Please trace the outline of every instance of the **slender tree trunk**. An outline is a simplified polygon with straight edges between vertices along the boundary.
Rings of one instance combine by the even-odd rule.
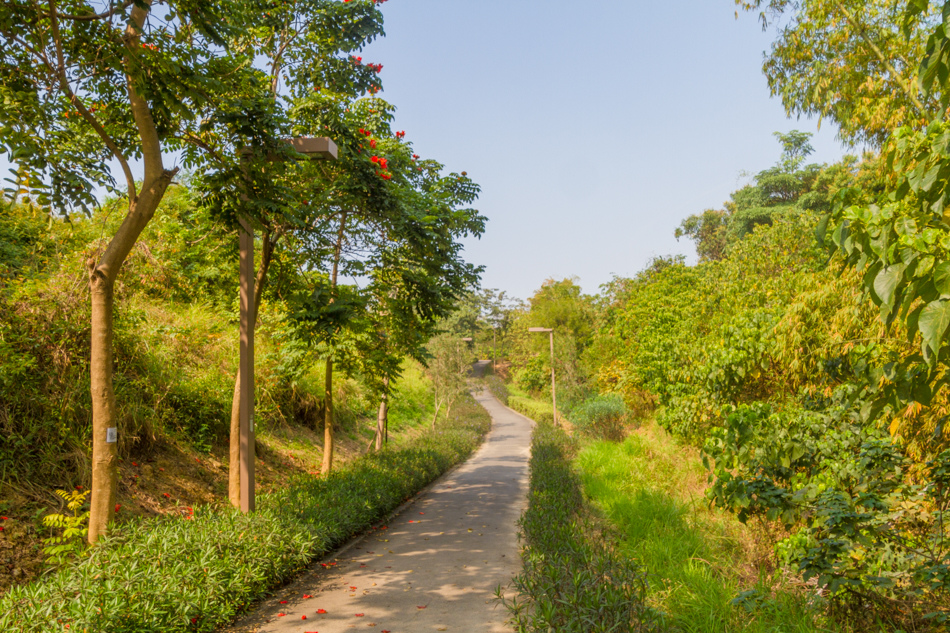
[[[229,462],[229,481],[228,486],[230,503],[236,508],[240,508],[240,414],[241,374],[239,365],[236,372],[233,393],[230,423]],[[254,290],[253,312],[250,316],[251,327],[255,328],[259,312],[259,308],[267,275],[272,258],[275,246],[280,236],[266,230],[262,236],[262,246],[261,261],[256,276]]]
[[[324,402],[324,452],[321,473],[328,476],[332,468],[334,444],[333,431],[333,396],[332,392],[333,374],[333,360],[332,353],[327,357]],[[347,215],[344,211],[341,217],[337,240],[335,247],[334,259],[331,280],[330,304],[334,303],[336,298],[339,264],[341,255]]]
[[[378,413],[375,443],[375,449],[377,452],[382,450],[386,428],[388,424],[388,396],[385,390],[381,397]],[[384,388],[388,388],[389,382],[389,378],[383,378]]]
[[[115,397],[112,378],[113,362],[113,325],[115,281],[122,266],[142,231],[153,216],[176,171],[161,170],[156,177],[146,181],[147,185],[135,200],[130,201],[128,213],[98,261],[93,259],[88,262],[90,284],[91,318],[90,383],[92,407],[92,473],[88,543],[93,544],[106,532],[108,524],[113,518],[116,499],[118,434]],[[147,163],[145,172],[155,174]]]
[[[113,385],[113,321],[114,281],[106,277],[93,275],[90,283],[92,316],[90,377],[93,415],[91,506],[89,542],[94,544],[100,535],[105,533],[108,522],[113,518],[116,493],[118,451],[117,450],[116,407]]]

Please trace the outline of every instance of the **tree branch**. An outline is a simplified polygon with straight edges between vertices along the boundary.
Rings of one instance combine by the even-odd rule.
[[[54,71],[59,81],[61,88],[71,103],[77,110],[83,118],[96,132],[119,163],[126,178],[130,200],[134,200],[137,195],[135,181],[128,162],[120,150],[117,144],[107,132],[98,120],[85,106],[75,94],[69,84],[62,45],[57,12],[54,0],[49,0],[51,29],[57,57],[57,63]]]
[[[98,14],[78,15],[57,13],[56,16],[60,19],[75,21],[92,21],[102,19],[110,18],[118,12],[127,8],[133,4],[133,0],[126,0],[120,4],[115,4],[108,10]],[[53,19],[53,14],[46,15],[41,13],[45,17]],[[3,5],[9,6],[9,3],[3,3]]]
[[[899,86],[921,114],[926,114],[927,110],[912,88],[913,83],[905,83],[902,78],[901,75],[881,50],[868,35],[866,30],[840,2],[836,2],[836,4],[851,26],[858,31],[858,34],[865,42],[892,75]]]
[[[140,136],[142,147],[146,187],[153,181],[157,181],[164,176],[164,172],[161,143],[155,123],[148,104],[135,88],[131,75],[128,71],[140,42],[140,35],[152,4],[152,0],[141,0],[148,8],[143,8],[137,4],[133,6],[130,18],[123,37],[128,53],[126,61],[127,75],[127,88],[133,117]]]

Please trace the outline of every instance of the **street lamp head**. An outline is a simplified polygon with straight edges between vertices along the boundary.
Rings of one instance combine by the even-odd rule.
[[[554,328],[533,327],[529,327],[528,330],[530,332],[552,332]]]
[[[469,337],[464,337],[460,339],[462,341],[469,342],[473,341],[473,338]]]
[[[290,145],[299,153],[304,154],[311,158],[338,159],[338,148],[334,141],[326,137],[294,137],[289,140]]]

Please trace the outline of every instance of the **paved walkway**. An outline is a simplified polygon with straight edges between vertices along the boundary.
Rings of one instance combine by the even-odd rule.
[[[333,633],[353,631],[404,633],[447,631],[457,633],[507,632],[507,610],[493,599],[496,586],[505,585],[521,570],[516,524],[526,502],[531,422],[500,404],[486,392],[475,396],[493,417],[493,429],[483,445],[465,464],[450,472],[385,525],[381,525],[305,573],[301,579],[288,586],[229,631],[272,633]]]

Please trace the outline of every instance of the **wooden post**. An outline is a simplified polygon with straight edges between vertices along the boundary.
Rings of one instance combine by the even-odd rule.
[[[558,427],[558,412],[556,406],[555,374],[554,361],[553,329],[553,328],[549,331],[550,343],[551,364],[552,382],[552,395],[553,417],[554,425]]]
[[[255,508],[255,440],[254,417],[254,334],[256,315],[254,304],[255,271],[254,264],[254,237],[253,228],[246,219],[240,219],[239,238],[240,264],[240,333],[239,386],[240,390],[239,405],[239,450],[240,508],[243,513],[253,512]],[[312,158],[338,159],[338,148],[331,139],[323,137],[299,137],[288,139],[288,143],[298,152]],[[249,149],[241,150],[243,160],[249,153]],[[243,200],[248,201],[246,195]]]
[[[254,240],[253,229],[247,221],[242,219],[239,234],[240,264],[240,456],[240,499],[241,511],[245,513],[253,512],[255,508],[255,481],[254,477],[255,455],[254,416],[254,324],[250,321],[253,314],[254,288]]]
[[[493,374],[497,375],[496,359],[497,355],[497,343],[496,339],[497,329],[493,327],[493,355],[492,362]]]

